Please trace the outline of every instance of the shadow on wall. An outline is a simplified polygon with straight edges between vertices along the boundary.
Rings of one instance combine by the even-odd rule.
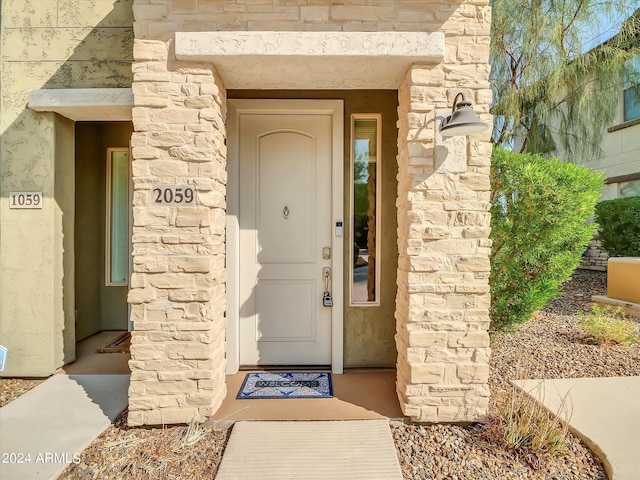
[[[52,372],[51,356],[56,367],[74,360],[75,350],[74,224],[75,204],[74,122],[54,113],[39,113],[28,109],[28,92],[33,89],[130,87],[132,82],[133,36],[133,0],[77,0],[73,1],[30,2],[26,1],[2,2],[2,62],[1,93],[0,192],[5,199],[13,191],[43,191],[43,210],[12,210],[2,217],[0,284],[15,302],[0,302],[0,332],[5,346],[14,352],[23,352],[33,360],[32,374]],[[6,374],[20,374],[20,366],[11,364],[9,355]],[[30,324],[29,335],[16,334],[24,331],[24,324]],[[52,259],[37,252],[53,252]],[[19,355],[13,357],[20,364]],[[62,292],[56,290],[62,283]]]

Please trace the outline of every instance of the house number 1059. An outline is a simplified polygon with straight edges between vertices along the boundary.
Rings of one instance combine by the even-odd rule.
[[[9,209],[42,209],[42,192],[10,192],[9,201]]]
[[[184,184],[182,185],[153,185],[151,190],[152,198],[152,202],[155,204],[170,205],[191,205],[195,204],[195,190],[194,185]]]

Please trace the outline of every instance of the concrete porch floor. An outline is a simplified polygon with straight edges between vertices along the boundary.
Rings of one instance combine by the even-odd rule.
[[[347,369],[343,375],[332,375],[334,397],[327,399],[253,399],[237,400],[236,396],[248,371],[242,371],[237,374],[226,376],[227,395],[221,407],[210,421],[220,425],[232,423],[239,420],[342,420],[387,418],[396,419],[403,418],[395,387],[396,377],[396,369]],[[84,375],[131,374],[128,364],[130,353],[95,353],[100,348],[105,347],[124,331],[102,331],[76,344],[76,361],[58,369],[55,374]]]
[[[131,374],[128,364],[130,357],[130,353],[95,353],[99,348],[103,348],[120,336],[125,331],[102,331],[81,341],[76,344],[76,360],[56,370],[53,374],[84,375]]]
[[[335,420],[378,419],[383,418],[400,419],[404,417],[401,410],[395,388],[396,374],[395,369],[350,369],[339,375],[332,375],[334,397],[321,399],[310,398],[298,399],[235,399],[248,370],[226,376],[227,395],[221,407],[211,420],[221,425],[241,420]]]

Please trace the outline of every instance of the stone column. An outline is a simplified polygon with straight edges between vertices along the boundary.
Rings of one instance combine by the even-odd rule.
[[[226,394],[225,377],[225,232],[226,156],[224,119],[226,112],[225,91],[213,66],[187,64],[175,61],[168,41],[136,40],[134,46],[134,97],[132,150],[133,202],[133,270],[128,298],[134,327],[131,349],[131,382],[129,392],[129,425],[186,423],[214,414]],[[155,203],[150,191],[153,184],[193,184],[196,190],[196,201],[194,206],[169,206]]]
[[[415,66],[409,72],[399,91],[399,111],[398,238],[399,252],[397,304],[396,308],[398,363],[397,390],[404,413],[417,422],[470,422],[482,420],[486,413],[489,396],[488,384],[489,362],[488,312],[490,300],[488,283],[490,246],[489,233],[489,177],[490,155],[489,133],[475,138],[462,137],[443,140],[438,133],[439,116],[448,112],[450,103],[459,89],[447,86],[461,83],[454,78],[456,72],[440,65],[425,67]],[[488,119],[487,89],[462,89],[470,101],[481,100],[480,112]]]

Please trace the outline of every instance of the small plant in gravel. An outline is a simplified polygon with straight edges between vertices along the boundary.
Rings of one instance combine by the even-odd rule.
[[[513,386],[502,406],[498,408],[499,414],[490,418],[484,427],[481,435],[492,444],[498,445],[513,452],[524,460],[533,468],[539,468],[545,459],[551,456],[560,456],[564,453],[566,440],[568,432],[568,424],[562,421],[559,415],[551,413],[529,395]],[[564,399],[559,408],[559,412],[566,410],[566,404]]]
[[[597,345],[610,344],[619,344],[635,342],[638,339],[634,332],[636,325],[634,321],[628,318],[620,307],[615,309],[608,307],[604,307],[594,304],[590,312],[586,314],[578,311],[578,319],[586,335],[589,342]]]

